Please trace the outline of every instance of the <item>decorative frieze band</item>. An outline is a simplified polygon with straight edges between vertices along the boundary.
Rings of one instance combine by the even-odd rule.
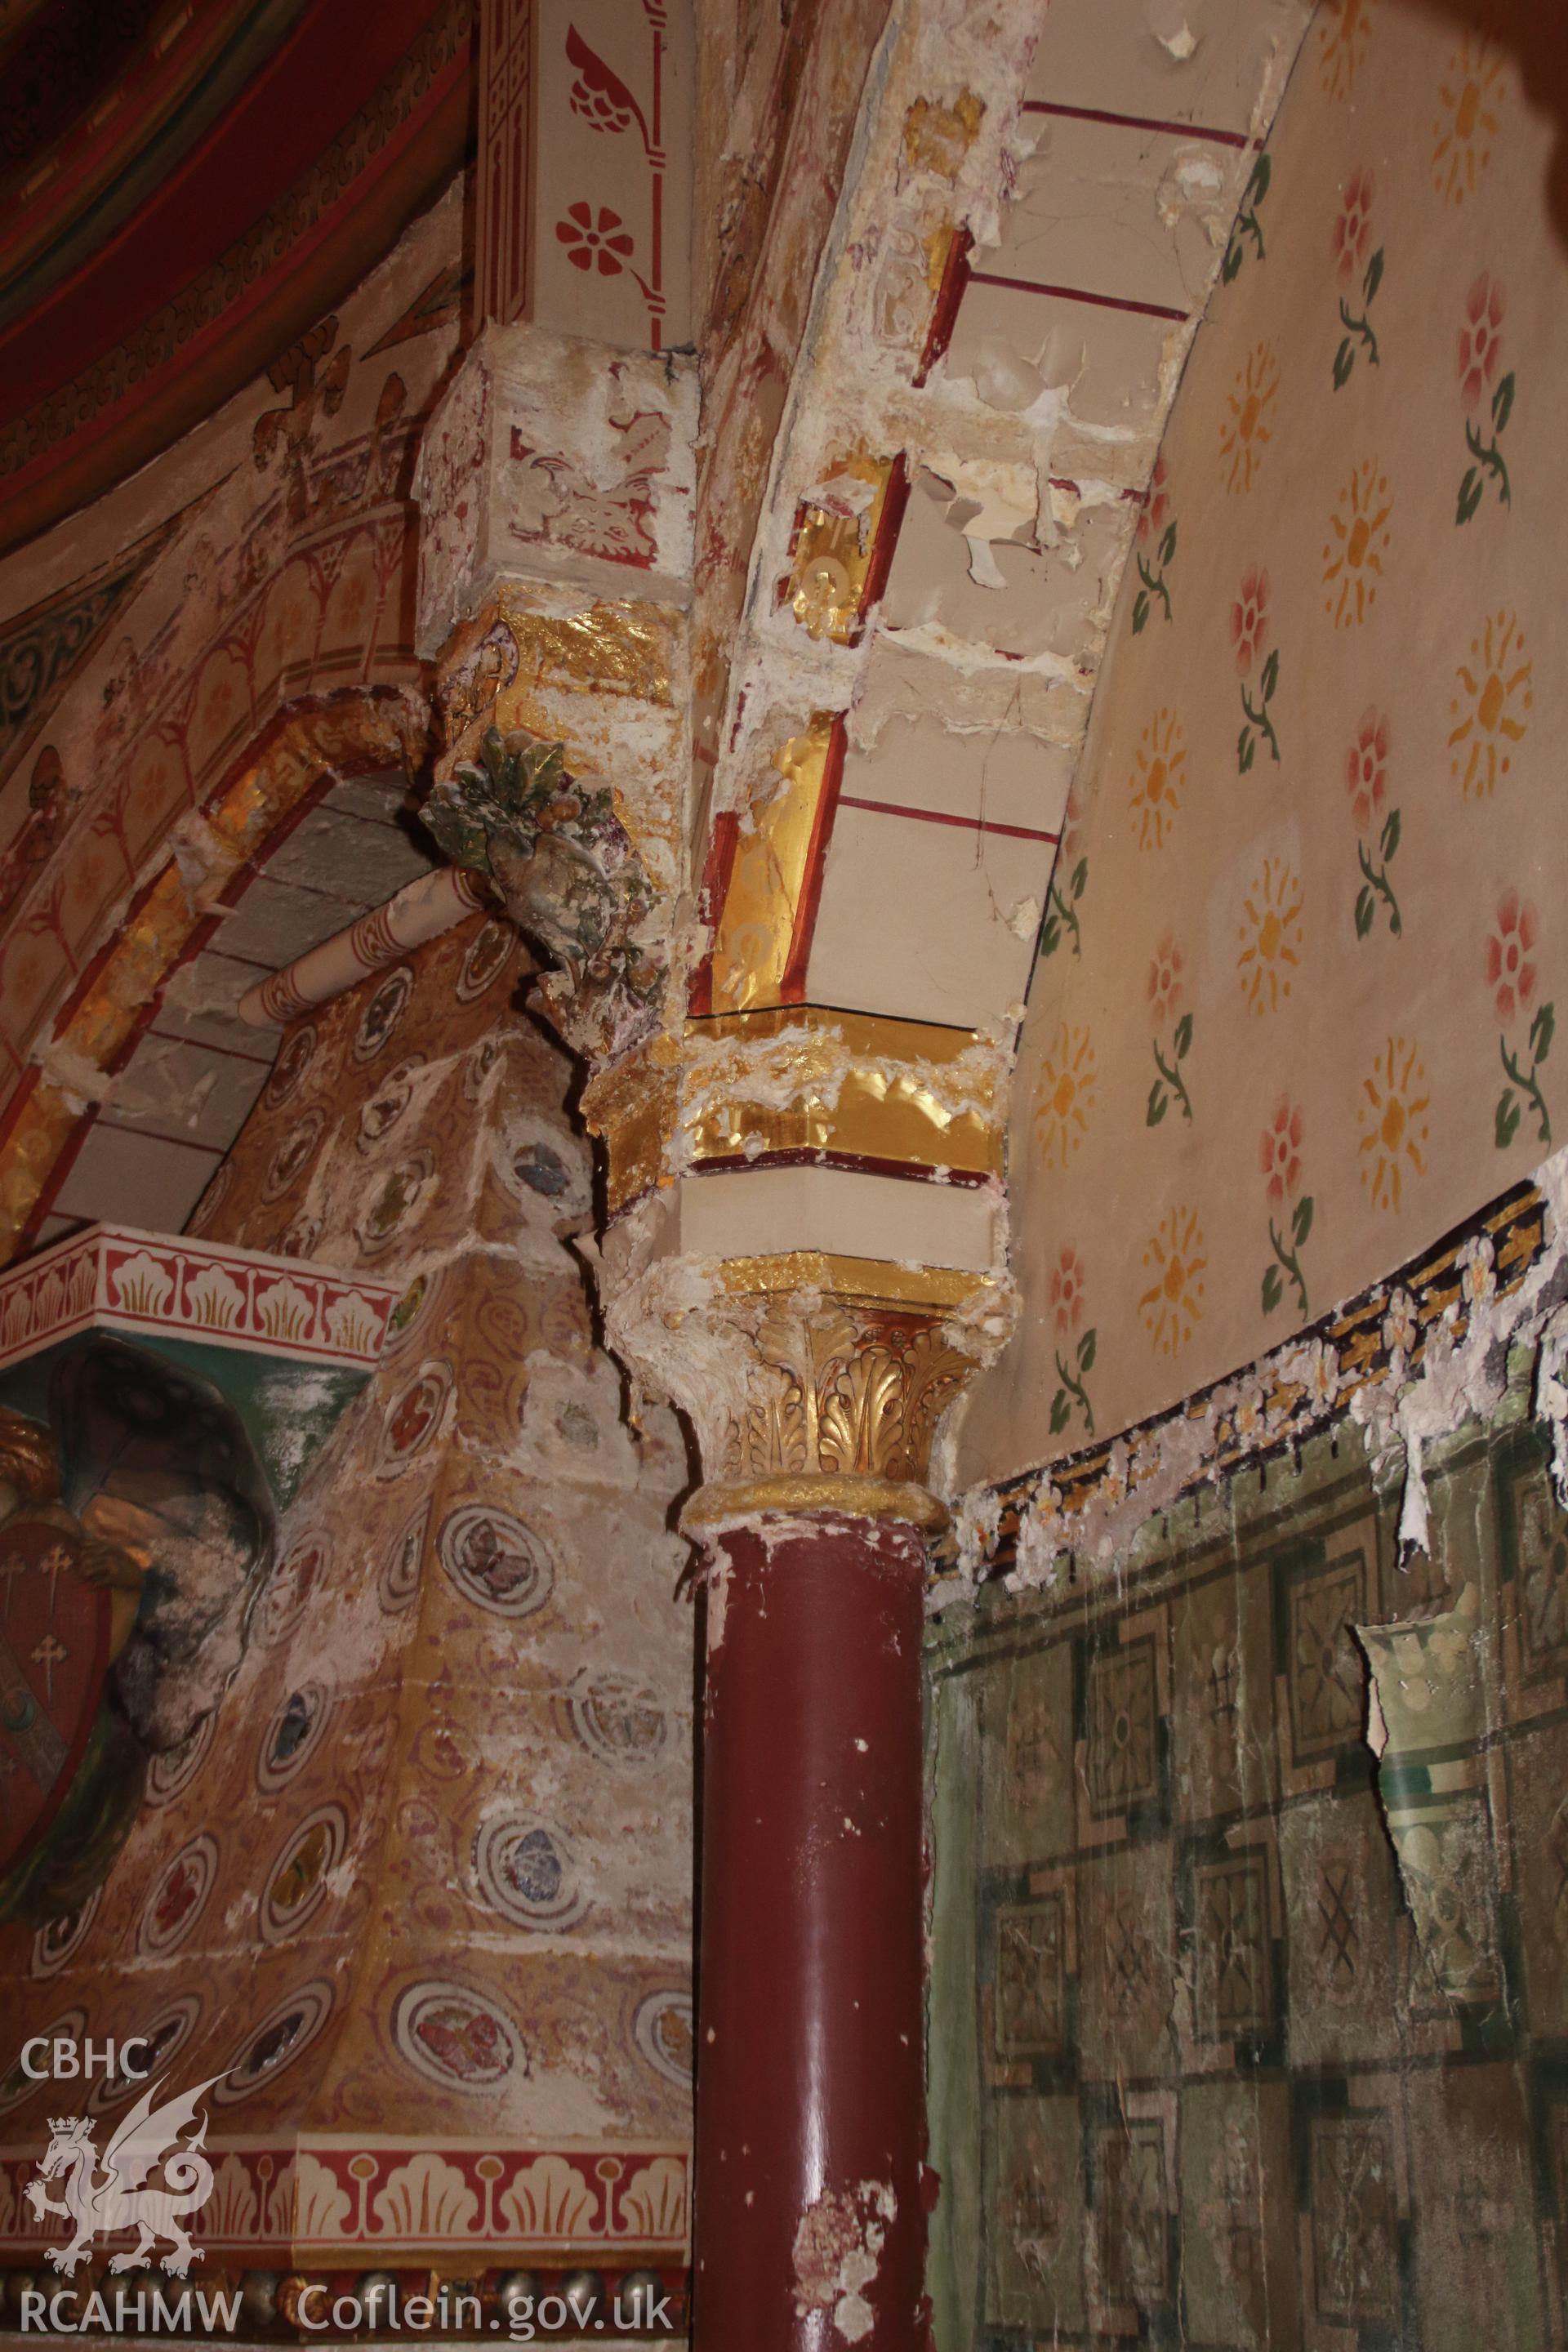
[[[212,2194],[192,2228],[211,2254],[320,2264],[451,2253],[479,2259],[645,2254],[654,2259],[680,2260],[688,2243],[689,2153],[682,2146],[638,2143],[585,2147],[500,2147],[492,2141],[428,2141],[310,2136],[295,2139],[218,2141],[207,2146],[215,2174]],[[41,2150],[0,2149],[0,2260],[33,2261],[67,2234],[63,2221],[36,2220],[23,2194]],[[129,2229],[101,2242],[115,2248],[137,2234]]]
[[[172,1338],[183,1337],[279,1357],[367,1369],[376,1363],[400,1286],[363,1276],[345,1276],[298,1261],[99,1223],[0,1276],[0,1370],[90,1326]]]

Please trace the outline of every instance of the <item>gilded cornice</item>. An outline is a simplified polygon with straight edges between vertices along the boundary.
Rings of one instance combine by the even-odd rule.
[[[663,1033],[592,1080],[584,1096],[584,1117],[606,1147],[609,1212],[616,1216],[646,1193],[683,1175],[794,1160],[975,1185],[1002,1176],[1004,1070],[995,1048],[974,1033],[887,1016],[800,1005],[687,1021],[679,1040]]]

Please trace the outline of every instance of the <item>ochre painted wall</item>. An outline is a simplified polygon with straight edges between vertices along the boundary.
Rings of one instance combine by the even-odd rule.
[[[1558,530],[1568,472],[1558,393],[1568,361],[1568,254],[1549,207],[1556,123],[1524,83],[1518,53],[1540,11],[1500,8],[1485,34],[1448,9],[1341,0],[1311,25],[1184,374],[1129,572],[1063,842],[1022,1045],[1009,1158],[1016,1265],[1026,1304],[1022,1333],[968,1411],[960,1477],[992,1476],[1080,1449],[1162,1409],[1249,1360],[1429,1244],[1540,1161],[1568,1126],[1563,1051],[1549,1035],[1568,977],[1568,933],[1554,885],[1568,841],[1559,765],[1568,719]]]

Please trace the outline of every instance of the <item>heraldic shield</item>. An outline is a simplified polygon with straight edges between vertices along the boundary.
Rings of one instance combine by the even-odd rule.
[[[70,1787],[93,1727],[110,1662],[113,1598],[106,1585],[88,1582],[81,1572],[81,1537],[47,1517],[19,1514],[0,1528],[0,1879],[42,1839]]]

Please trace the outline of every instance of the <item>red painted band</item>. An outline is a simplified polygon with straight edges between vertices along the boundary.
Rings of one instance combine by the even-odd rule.
[[[781,1166],[816,1166],[860,1174],[873,1174],[924,1183],[938,1183],[962,1189],[982,1188],[992,1180],[985,1171],[959,1171],[945,1166],[817,1147],[803,1146],[764,1151],[752,1156],[742,1153],[707,1155],[692,1161],[684,1172],[692,1176]]]
[[[1205,126],[1040,100],[1026,100],[1022,112],[1094,122],[1217,143],[1242,150],[1255,143],[1247,134]]]
[[[841,805],[891,815],[1055,845],[1060,837],[1057,833],[1005,824],[1000,821],[971,817],[952,813],[924,809],[850,795],[841,795]]]
[[[976,269],[970,272],[973,281],[1134,314],[1184,322],[1192,315],[1188,311],[1126,298],[1098,293],[1052,283],[1042,283]]]

